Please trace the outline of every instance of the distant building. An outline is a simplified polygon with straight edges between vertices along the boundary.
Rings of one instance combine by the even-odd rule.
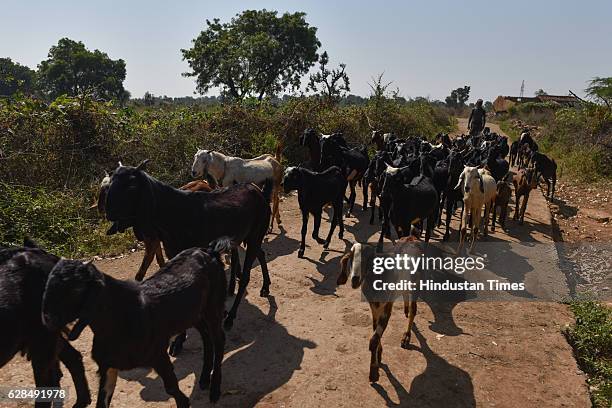
[[[518,104],[530,102],[550,102],[557,103],[564,106],[575,106],[579,101],[579,99],[573,96],[565,96],[545,95],[530,97],[500,96],[495,99],[493,103],[494,111],[497,113],[502,113],[507,112],[510,107]]]

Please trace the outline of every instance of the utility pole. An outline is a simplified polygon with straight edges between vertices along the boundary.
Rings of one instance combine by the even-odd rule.
[[[523,80],[521,85],[520,92],[520,98],[522,99],[524,95],[524,91],[525,81]]]

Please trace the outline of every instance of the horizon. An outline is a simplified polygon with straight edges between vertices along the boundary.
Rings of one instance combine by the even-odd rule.
[[[480,10],[446,1],[434,8],[419,4],[406,4],[396,1],[391,2],[373,18],[371,5],[361,0],[346,5],[317,2],[302,4],[294,0],[249,2],[229,1],[224,4],[188,1],[179,7],[167,8],[160,2],[133,1],[128,4],[114,0],[101,4],[82,4],[74,0],[64,0],[58,4],[35,1],[28,5],[13,3],[5,6],[5,23],[0,29],[0,35],[9,38],[26,27],[27,31],[19,42],[4,41],[0,46],[0,55],[33,69],[46,58],[50,47],[63,37],[83,42],[88,49],[106,52],[112,59],[125,59],[127,74],[124,85],[133,98],[142,98],[147,91],[157,96],[181,97],[217,96],[218,90],[202,95],[196,93],[193,79],[180,76],[189,69],[180,52],[180,48],[187,48],[204,27],[206,19],[220,18],[225,23],[242,10],[267,8],[281,13],[303,11],[309,24],[318,28],[317,35],[321,43],[319,54],[327,49],[332,67],[345,62],[351,82],[350,94],[368,98],[371,79],[384,71],[384,80],[393,82],[390,89],[398,88],[405,99],[420,97],[443,101],[453,88],[471,85],[470,103],[479,98],[492,101],[499,95],[518,96],[523,79],[527,98],[540,88],[552,95],[567,95],[570,90],[582,97],[589,80],[597,76],[609,76],[612,65],[612,44],[597,39],[612,38],[612,25],[608,24],[612,3],[592,0],[587,6],[570,2],[527,2],[522,0],[509,5],[490,4]]]

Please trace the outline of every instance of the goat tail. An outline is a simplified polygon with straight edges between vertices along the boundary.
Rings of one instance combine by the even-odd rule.
[[[274,187],[274,180],[270,178],[269,178],[265,180],[262,191],[262,194],[268,205],[271,203],[272,195]]]
[[[281,139],[278,139],[277,142],[275,153],[275,158],[276,160],[280,165],[282,158],[283,143]]]

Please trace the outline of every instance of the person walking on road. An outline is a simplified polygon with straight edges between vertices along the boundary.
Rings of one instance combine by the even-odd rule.
[[[486,113],[483,107],[483,99],[478,99],[475,106],[472,110],[469,117],[468,121],[468,125],[469,135],[474,136],[480,134],[483,130],[485,126],[486,122]]]

